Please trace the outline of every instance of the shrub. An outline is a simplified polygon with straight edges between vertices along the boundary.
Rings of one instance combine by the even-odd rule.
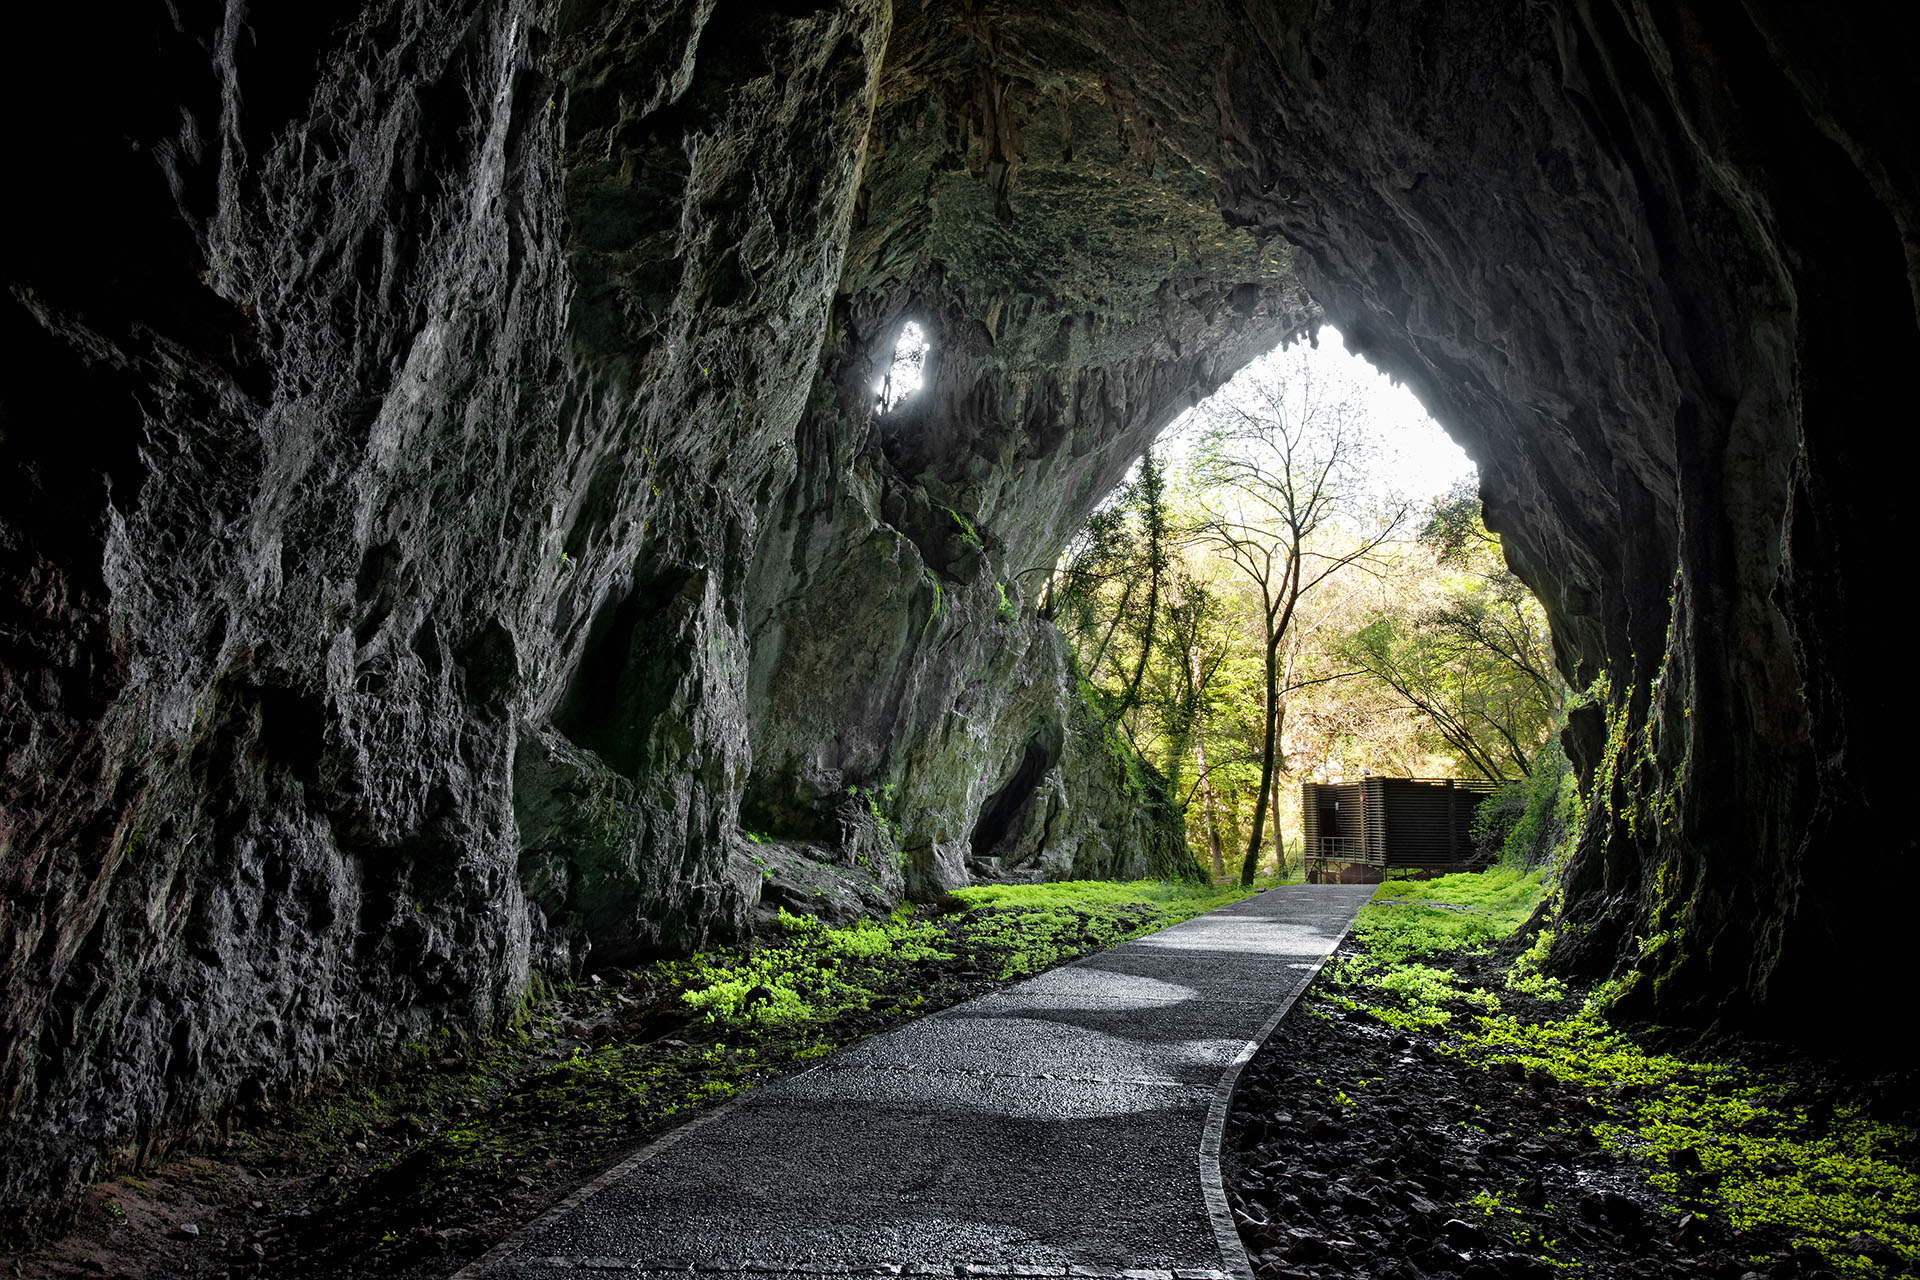
[[[1572,768],[1557,740],[1551,740],[1534,756],[1531,775],[1506,784],[1479,805],[1472,824],[1476,850],[1482,859],[1522,870],[1550,864],[1577,829],[1580,809],[1578,792]]]

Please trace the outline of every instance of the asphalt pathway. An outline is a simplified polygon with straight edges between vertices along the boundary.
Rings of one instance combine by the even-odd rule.
[[[1120,1276],[1141,1280],[1223,1280],[1245,1264],[1223,1253],[1219,1234],[1230,1232],[1213,1167],[1227,1092],[1241,1064],[1332,951],[1372,886],[1280,887],[859,1043],[807,1072],[753,1092],[639,1152],[463,1274],[476,1280],[585,1280],[595,1276],[756,1275]]]

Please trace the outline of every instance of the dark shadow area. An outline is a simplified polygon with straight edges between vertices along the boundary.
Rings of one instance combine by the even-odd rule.
[[[1053,766],[1057,754],[1037,738],[1028,742],[1021,761],[1012,775],[986,802],[970,838],[971,850],[976,857],[988,856],[1005,839],[1023,813],[1042,777]]]

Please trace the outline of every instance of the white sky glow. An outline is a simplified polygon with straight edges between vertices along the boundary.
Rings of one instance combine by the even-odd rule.
[[[874,384],[875,395],[882,412],[889,411],[922,385],[925,359],[930,345],[922,329],[916,322],[908,321],[903,327],[888,369]]]
[[[1382,448],[1377,470],[1382,487],[1417,502],[1447,492],[1460,480],[1477,474],[1473,463],[1432,418],[1406,386],[1398,385],[1347,346],[1343,335],[1330,326],[1323,326],[1316,348],[1299,342],[1289,349],[1279,348],[1249,365],[1235,380],[1261,370],[1281,368],[1296,360],[1305,362],[1313,378],[1331,393],[1348,388],[1364,406]],[[1183,454],[1187,447],[1182,429],[1192,414],[1170,426],[1160,446],[1169,456]]]

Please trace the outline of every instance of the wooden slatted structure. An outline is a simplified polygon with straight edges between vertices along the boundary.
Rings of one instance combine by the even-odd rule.
[[[1484,780],[1397,778],[1369,774],[1356,783],[1302,783],[1302,806],[1308,879],[1375,883],[1389,870],[1418,869],[1434,875],[1468,868],[1475,863],[1471,827],[1477,805],[1496,788]]]

